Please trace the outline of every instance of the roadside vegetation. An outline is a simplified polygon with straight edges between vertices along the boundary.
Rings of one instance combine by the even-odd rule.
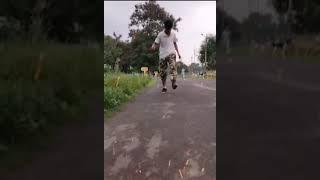
[[[6,170],[20,167],[27,159],[31,160],[33,152],[41,152],[41,147],[46,147],[51,143],[50,139],[56,137],[60,129],[73,123],[78,124],[88,112],[87,110],[94,93],[101,91],[102,77],[103,52],[101,35],[101,19],[104,7],[99,3],[90,3],[82,0],[58,1],[60,2],[26,0],[13,3],[9,0],[2,0],[0,4],[0,120],[0,174],[4,175]]]
[[[119,108],[123,103],[127,102],[131,99],[139,92],[144,88],[151,84],[155,82],[155,80],[152,76],[139,74],[132,74],[116,73],[112,73],[108,72],[110,73],[105,73],[104,80],[104,106],[106,115],[108,116],[113,112],[119,109]]]

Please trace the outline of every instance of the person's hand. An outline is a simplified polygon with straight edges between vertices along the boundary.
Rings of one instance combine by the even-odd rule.
[[[155,51],[156,50],[156,46],[153,44],[150,49],[150,51]]]

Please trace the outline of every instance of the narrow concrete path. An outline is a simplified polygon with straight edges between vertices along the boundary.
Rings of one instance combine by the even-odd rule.
[[[168,89],[168,93],[164,94],[160,94],[160,81],[152,88],[148,89],[134,100],[124,107],[122,111],[118,113],[107,122],[105,126],[104,149],[104,179],[109,180],[172,180],[179,179],[214,180],[216,175],[216,90],[215,81],[199,80],[180,80],[178,90]]]

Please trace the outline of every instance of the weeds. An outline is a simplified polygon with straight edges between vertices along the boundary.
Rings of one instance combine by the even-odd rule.
[[[98,76],[101,76],[102,71],[97,70],[102,66],[102,59],[96,49],[73,45],[49,44],[43,44],[31,45],[14,43],[16,44],[6,44],[6,49],[1,49],[0,54],[0,146],[9,147],[23,141],[34,135],[43,133],[52,126],[59,125],[67,121],[81,117],[80,112],[82,101],[87,93],[98,89],[99,85]]]
[[[116,110],[122,104],[126,102],[131,98],[140,90],[147,86],[151,81],[152,83],[153,78],[149,76],[145,76],[138,74],[131,74],[111,73],[106,73],[104,79],[104,103],[105,113],[109,113]]]

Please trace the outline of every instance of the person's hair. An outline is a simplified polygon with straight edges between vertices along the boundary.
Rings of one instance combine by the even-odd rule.
[[[165,29],[171,29],[173,26],[173,21],[171,19],[167,19],[166,21],[165,19],[164,25]]]

